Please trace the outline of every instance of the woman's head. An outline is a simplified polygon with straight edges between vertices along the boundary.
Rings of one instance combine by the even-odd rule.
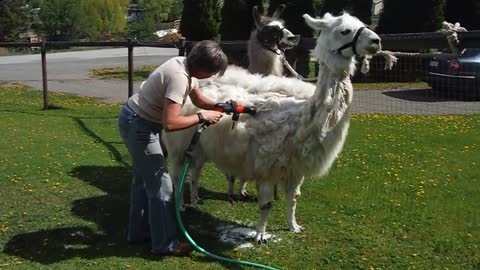
[[[189,71],[192,76],[200,79],[207,78],[217,73],[223,74],[226,69],[228,65],[228,61],[227,57],[221,48],[219,44],[213,41],[208,40],[204,40],[194,45],[187,57],[187,67]]]

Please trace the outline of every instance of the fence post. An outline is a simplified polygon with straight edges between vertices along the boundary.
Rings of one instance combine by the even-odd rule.
[[[128,97],[130,98],[133,94],[133,52],[134,44],[132,39],[128,39]]]
[[[179,50],[179,56],[185,56],[186,43],[186,39],[185,37],[181,37],[178,41],[177,43],[177,47]]]
[[[48,89],[47,72],[46,53],[46,44],[45,37],[42,38],[41,51],[42,71],[43,92],[43,99],[44,105],[43,109],[46,110],[49,108]]]

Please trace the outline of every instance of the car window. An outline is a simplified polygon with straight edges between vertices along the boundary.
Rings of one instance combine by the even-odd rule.
[[[469,57],[476,56],[480,56],[480,48],[467,48],[462,55],[462,57]]]

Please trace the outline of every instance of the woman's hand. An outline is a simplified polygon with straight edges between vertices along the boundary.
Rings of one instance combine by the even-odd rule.
[[[210,124],[214,124],[218,122],[223,116],[223,113],[216,111],[210,110],[206,110],[208,111],[200,111],[200,112],[205,120],[206,123]]]

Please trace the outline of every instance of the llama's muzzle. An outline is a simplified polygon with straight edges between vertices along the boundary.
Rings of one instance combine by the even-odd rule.
[[[297,46],[300,40],[300,35],[291,35],[289,36],[281,39],[279,43],[279,47],[283,50],[287,49],[291,49],[296,46]]]

